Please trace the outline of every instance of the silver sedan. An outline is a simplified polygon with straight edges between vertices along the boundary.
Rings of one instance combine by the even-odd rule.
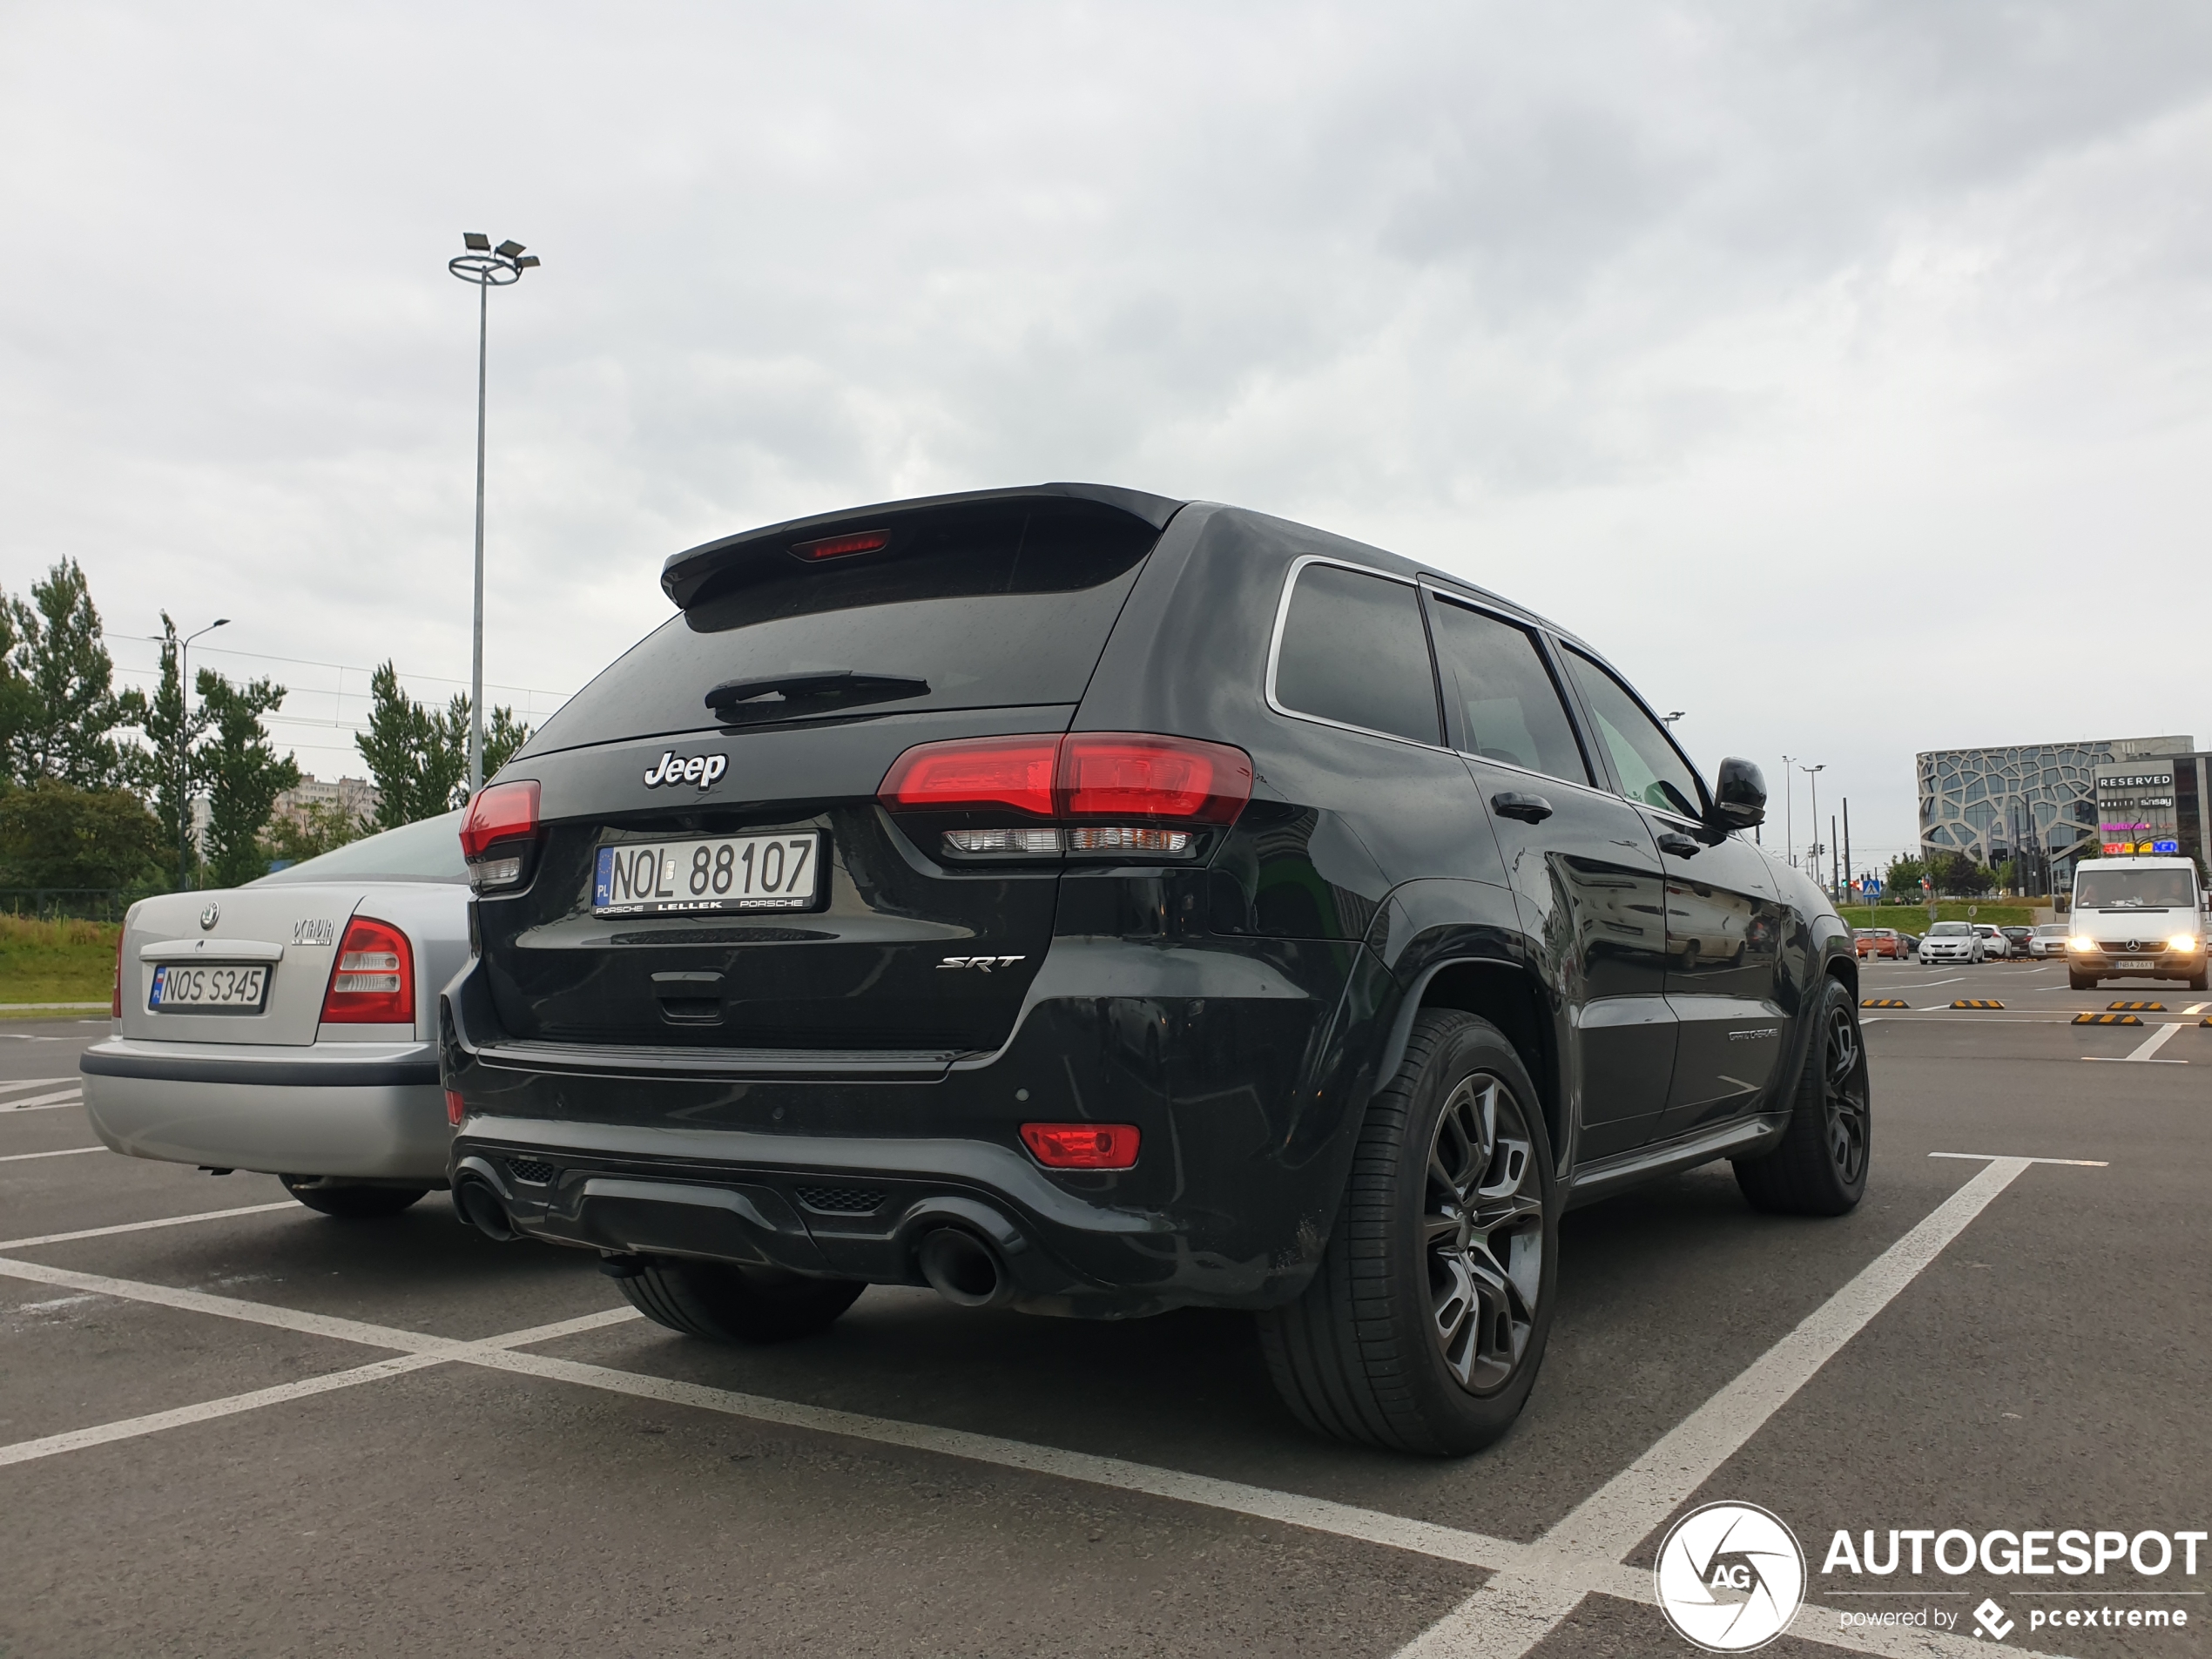
[[[437,995],[468,958],[468,881],[455,813],[366,838],[235,889],[161,895],[133,906],[125,919],[117,961],[113,1034],[83,1055],[84,1098],[93,1130],[116,1152],[216,1169],[273,1172],[303,1204],[334,1216],[394,1215],[444,1182],[449,1133],[436,1059]]]

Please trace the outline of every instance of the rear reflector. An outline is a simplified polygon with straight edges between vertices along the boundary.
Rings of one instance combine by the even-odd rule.
[[[466,1115],[466,1105],[463,1096],[457,1091],[448,1089],[443,1092],[449,1127],[459,1128]]]
[[[523,780],[496,785],[479,791],[470,800],[460,834],[464,858],[474,862],[499,841],[534,836],[537,826],[541,788],[536,780]]]
[[[1141,1136],[1136,1126],[1123,1124],[1067,1123],[1024,1123],[1019,1130],[1023,1142],[1041,1163],[1054,1169],[1123,1170],[1132,1168],[1136,1161]]]
[[[389,923],[358,915],[351,920],[343,936],[320,1016],[323,1023],[412,1024],[415,1019],[411,948],[404,931]]]
[[[840,535],[794,544],[790,550],[798,556],[811,562],[846,557],[880,550],[889,544],[891,535],[887,529]]]
[[[893,811],[1008,809],[1041,818],[1132,821],[1170,819],[1180,824],[1223,825],[1233,822],[1251,798],[1254,773],[1248,755],[1235,747],[1182,738],[1130,733],[1076,733],[955,740],[917,745],[894,760],[880,789],[880,800]],[[1110,839],[1132,833],[1130,829],[1092,832],[1109,839],[1083,844],[1085,850],[1139,850],[1140,841]],[[1142,850],[1183,851],[1190,838],[1179,844]]]

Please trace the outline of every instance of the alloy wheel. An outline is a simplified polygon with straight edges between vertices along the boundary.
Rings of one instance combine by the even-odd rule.
[[[1431,1297],[1432,1332],[1447,1367],[1460,1386],[1475,1394],[1490,1394],[1510,1380],[1528,1347],[1541,1280],[1544,1244],[1543,1199],[1527,1116],[1512,1091],[1495,1076],[1478,1073],[1460,1082],[1440,1112],[1428,1154],[1422,1218],[1422,1243]]]
[[[1867,1155],[1869,1109],[1859,1031],[1849,1008],[1837,1007],[1830,1011],[1826,1037],[1824,1089],[1828,1148],[1838,1175],[1846,1186],[1855,1185],[1864,1175]]]

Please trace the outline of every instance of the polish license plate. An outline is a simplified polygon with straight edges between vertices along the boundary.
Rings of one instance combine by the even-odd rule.
[[[813,906],[819,888],[820,834],[807,832],[601,846],[597,855],[592,902],[594,914],[610,915],[803,910]]]
[[[2125,959],[2114,961],[2114,967],[2118,970],[2150,970],[2155,967],[2155,959]]]
[[[148,1006],[150,1011],[260,1012],[265,1003],[269,976],[266,965],[165,964],[156,967],[150,983]]]

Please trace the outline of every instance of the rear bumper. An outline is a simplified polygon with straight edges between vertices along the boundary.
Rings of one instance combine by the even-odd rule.
[[[444,1183],[451,1134],[436,1076],[435,1049],[428,1043],[354,1043],[278,1049],[110,1038],[85,1052],[80,1062],[87,1116],[94,1130],[110,1149],[134,1157],[262,1172]]]
[[[1346,979],[1373,970],[1358,948],[1272,942],[1260,951],[1169,948],[1058,941],[1011,1040],[994,1055],[866,1057],[715,1051],[589,1053],[474,1040],[489,1020],[466,974],[448,989],[442,1063],[467,1114],[453,1144],[452,1180],[489,1185],[516,1230],[550,1243],[617,1252],[691,1256],[878,1283],[922,1284],[914,1248],[929,1230],[948,1224],[987,1238],[999,1252],[1021,1307],[1088,1317],[1130,1317],[1184,1305],[1271,1307],[1303,1290],[1326,1241],[1371,1077],[1348,1055],[1375,1049],[1370,1028],[1386,996],[1346,995]],[[1021,1123],[1085,1121],[1133,1123],[1143,1137],[1137,1167],[1124,1172],[1047,1171],[1020,1144]]]

